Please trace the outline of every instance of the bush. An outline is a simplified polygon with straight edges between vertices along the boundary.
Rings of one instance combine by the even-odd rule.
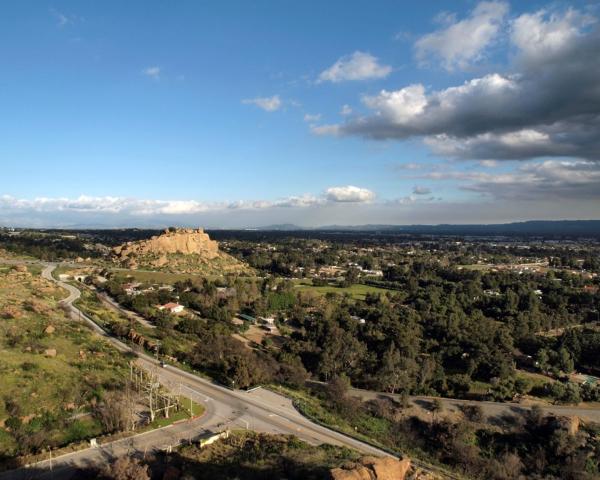
[[[89,428],[86,424],[81,421],[77,419],[70,423],[67,429],[65,440],[68,443],[84,440],[92,436]]]
[[[484,421],[485,417],[482,407],[479,405],[474,405],[476,404],[471,405],[467,404],[468,405],[461,405],[460,408],[463,413],[467,419],[471,421],[476,423],[480,423]]]

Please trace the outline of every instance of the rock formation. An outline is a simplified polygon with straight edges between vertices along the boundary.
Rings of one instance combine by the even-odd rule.
[[[380,458],[370,456],[361,458],[357,463],[348,466],[344,468],[336,468],[331,471],[331,476],[333,480],[404,480],[411,464],[409,459],[398,460],[390,457]]]
[[[162,235],[152,237],[148,240],[144,240],[136,242],[129,242],[113,249],[114,254],[123,259],[131,255],[145,255],[149,254],[162,255],[178,253],[183,254],[198,254],[207,259],[211,259],[217,257],[219,252],[217,242],[210,239],[208,235],[201,229],[176,229],[172,231],[167,229]]]
[[[185,273],[218,273],[241,272],[247,270],[246,266],[225,253],[219,251],[218,243],[210,238],[202,229],[166,229],[163,234],[151,237],[150,239],[133,242],[128,242],[112,249],[113,258],[116,262],[126,266],[131,269],[140,268],[150,268]]]

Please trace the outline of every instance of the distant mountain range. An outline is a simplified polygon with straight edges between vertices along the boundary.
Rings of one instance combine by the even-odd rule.
[[[371,224],[350,226],[331,225],[311,228],[306,228],[291,224],[270,225],[251,230],[272,231],[326,231],[369,232],[444,235],[498,236],[507,235],[545,236],[562,237],[568,236],[585,237],[600,237],[600,220],[558,220],[556,221],[530,221],[501,224],[469,224],[453,225],[449,224],[431,225],[375,225]]]

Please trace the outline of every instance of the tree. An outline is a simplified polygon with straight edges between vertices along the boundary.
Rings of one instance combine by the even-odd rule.
[[[461,409],[466,418],[471,421],[477,423],[481,423],[485,419],[485,415],[481,406],[476,404],[468,405],[462,405]]]
[[[340,376],[334,376],[328,384],[326,392],[330,400],[334,402],[345,399],[349,390],[351,385],[350,381],[346,375],[342,375]]]
[[[142,465],[138,459],[127,456],[118,458],[114,463],[106,468],[104,472],[104,477],[114,480],[150,480],[150,473],[148,465]]]
[[[542,372],[546,372],[549,368],[549,359],[548,352],[545,348],[541,348],[538,352],[536,356],[536,366],[538,366]]]
[[[387,392],[394,393],[398,390],[407,379],[406,377],[406,373],[401,370],[402,364],[402,359],[400,353],[395,346],[393,342],[384,354],[381,361],[381,367],[378,373],[377,378],[381,389]]]
[[[431,408],[434,419],[435,420],[437,414],[443,413],[444,409],[444,405],[440,398],[436,398],[432,401]]]
[[[568,350],[564,348],[560,348],[558,352],[558,368],[566,373],[571,373],[574,369],[574,362]]]
[[[111,432],[131,430],[134,426],[135,402],[133,395],[128,392],[124,393],[113,391],[105,394],[103,401],[96,406],[95,413],[100,420],[107,432]]]

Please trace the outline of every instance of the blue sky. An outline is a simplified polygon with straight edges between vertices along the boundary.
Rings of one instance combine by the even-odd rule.
[[[598,2],[419,2],[382,1],[378,2],[152,2],[38,2],[4,2],[0,7],[0,159],[4,180],[0,188],[0,224],[48,226],[97,226],[201,224],[211,227],[241,227],[283,223],[306,225],[381,223],[474,223],[546,218],[598,218],[600,175],[597,137],[600,114],[598,93],[588,86],[598,82],[598,59],[587,56],[598,44]],[[562,96],[571,85],[578,94],[559,103],[546,100]],[[567,77],[557,66],[568,55],[572,66]]]

